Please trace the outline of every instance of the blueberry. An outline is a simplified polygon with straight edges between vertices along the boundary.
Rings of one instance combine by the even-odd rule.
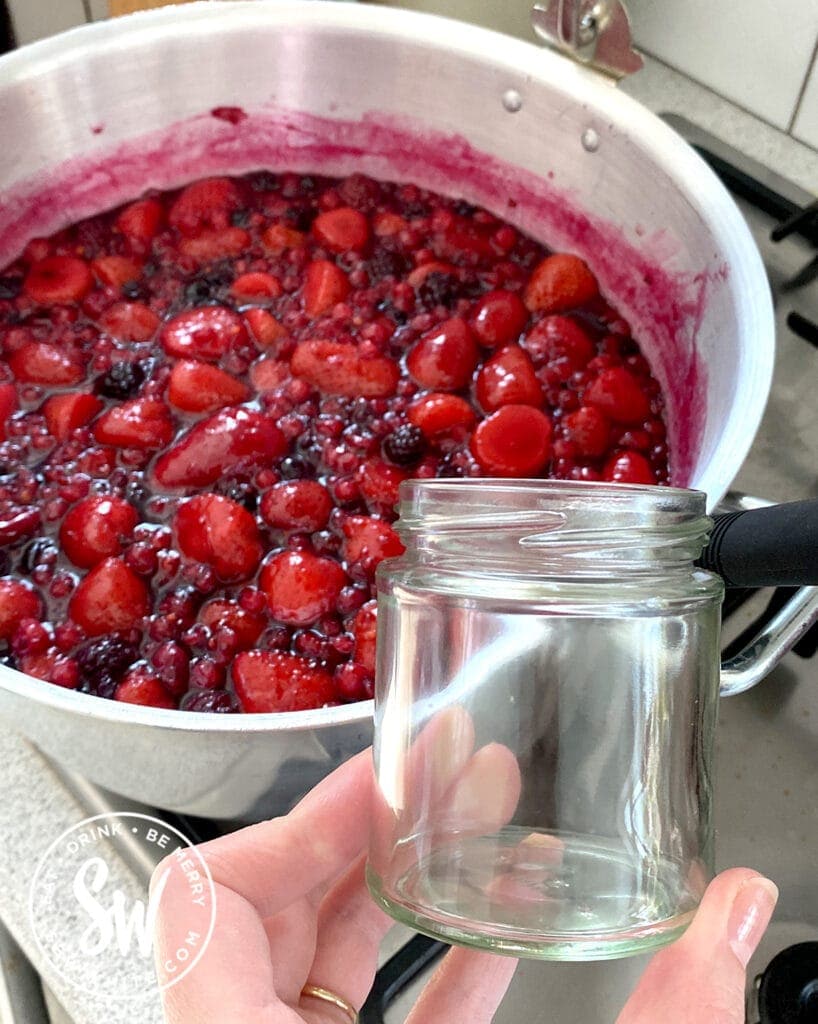
[[[419,461],[425,452],[426,446],[425,436],[419,428],[411,424],[404,424],[398,428],[386,438],[383,444],[383,452],[387,459],[398,465],[410,465]]]
[[[126,399],[132,396],[138,391],[145,379],[145,370],[139,363],[123,362],[114,363],[109,371],[97,379],[95,383],[95,391],[103,396],[118,399]]]

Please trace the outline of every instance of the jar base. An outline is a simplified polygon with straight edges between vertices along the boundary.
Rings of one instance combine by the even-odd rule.
[[[691,921],[699,898],[685,886],[678,865],[663,862],[647,872],[643,862],[636,862],[613,843],[597,837],[549,833],[510,826],[493,835],[449,837],[420,862],[415,862],[388,888],[370,865],[366,877],[372,896],[393,918],[417,931],[448,942],[517,957],[562,961],[590,961],[623,958],[655,950],[679,938]],[[412,842],[428,849],[432,845],[415,836]]]

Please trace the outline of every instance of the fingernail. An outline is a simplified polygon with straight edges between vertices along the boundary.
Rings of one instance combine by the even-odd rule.
[[[765,931],[774,911],[778,897],[778,889],[772,881],[759,875],[751,879],[740,888],[733,904],[728,922],[728,937],[731,947],[742,966],[746,967],[757,947]]]

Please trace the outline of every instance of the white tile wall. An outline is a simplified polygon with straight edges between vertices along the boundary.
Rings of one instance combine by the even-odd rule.
[[[86,16],[82,0],[8,0],[16,41],[21,45],[86,22]]]
[[[93,20],[101,20],[108,17],[108,0],[89,0],[90,12]]]
[[[793,127],[793,135],[801,141],[818,150],[818,59],[815,60],[803,95]],[[813,189],[818,189],[818,180],[813,185]]]
[[[809,70],[818,33],[818,0],[626,0],[636,41],[639,46],[785,131],[793,117],[803,82]]]

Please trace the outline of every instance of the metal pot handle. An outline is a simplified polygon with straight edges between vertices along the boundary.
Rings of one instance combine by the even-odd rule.
[[[744,692],[759,683],[783,658],[818,619],[818,586],[805,586],[797,589],[790,599],[741,651],[722,663],[720,692],[722,696],[730,696]],[[738,493],[731,492],[716,512],[745,511],[769,506],[775,503]]]
[[[531,16],[532,27],[539,38],[565,55],[581,63],[594,68],[615,81],[642,68],[644,60],[632,47],[629,17],[624,4],[618,0],[541,0],[534,5]]]

